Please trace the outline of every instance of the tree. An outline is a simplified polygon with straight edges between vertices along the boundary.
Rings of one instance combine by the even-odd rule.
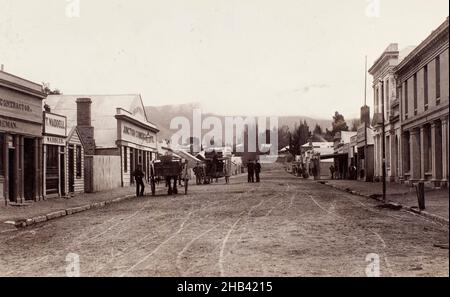
[[[314,129],[313,131],[313,135],[321,135],[323,134],[322,127],[321,129],[320,125],[316,124]]]
[[[324,137],[327,142],[333,142],[334,140],[334,136],[332,131],[327,128],[326,127],[326,131]]]
[[[333,137],[337,132],[344,131],[348,131],[349,128],[348,127],[344,118],[344,116],[337,111],[336,110],[334,117],[333,115],[332,130],[331,132]]]
[[[300,122],[299,126],[296,125],[293,133],[290,138],[290,145],[289,150],[291,154],[295,155],[299,155],[301,152],[301,146],[308,142],[309,138],[311,137],[311,133],[309,129],[309,127],[306,121]]]
[[[55,89],[53,91],[50,87],[50,83],[47,83],[43,82],[42,84],[44,93],[47,95],[62,95],[62,93],[59,89]]]
[[[316,124],[314,129],[312,133],[311,140],[313,142],[321,142],[326,141],[325,136],[321,127],[319,126],[321,125]]]
[[[285,125],[281,126],[283,127],[278,128],[278,148],[279,150],[289,145],[290,143],[290,135],[289,126]]]
[[[361,123],[360,119],[354,119],[352,122],[352,126],[351,131],[355,132],[359,129],[358,128]]]

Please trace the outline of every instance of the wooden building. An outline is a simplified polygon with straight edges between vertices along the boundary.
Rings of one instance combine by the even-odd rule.
[[[44,161],[43,167],[45,180],[44,181],[44,196],[47,198],[63,196],[66,192],[65,180],[66,160],[65,154],[66,150],[67,120],[65,116],[60,115],[45,111],[43,115],[44,122],[43,141],[43,163]]]
[[[42,148],[42,99],[46,96],[40,85],[2,71],[0,71],[0,204],[21,203],[40,200],[43,198]]]
[[[64,179],[65,183],[65,188],[62,193],[69,196],[85,192],[85,172],[84,168],[85,160],[84,145],[77,127],[73,127],[69,133],[66,140],[66,144],[64,157],[66,166],[65,169]]]
[[[116,187],[116,172],[106,172],[93,166],[94,162],[110,168],[120,168],[120,186],[130,186],[133,182],[132,172],[141,164],[145,173],[149,175],[150,162],[157,158],[157,135],[159,131],[156,125],[149,121],[140,95],[49,95],[46,101],[53,111],[67,115],[68,127],[77,127],[84,145],[86,162],[85,173],[85,189],[89,192],[101,189],[105,190]],[[102,158],[98,156],[109,156],[112,158]],[[99,188],[98,185],[105,185]],[[97,168],[98,173],[94,172]]]

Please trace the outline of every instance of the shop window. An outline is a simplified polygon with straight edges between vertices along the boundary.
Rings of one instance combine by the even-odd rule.
[[[58,174],[58,160],[59,148],[58,146],[48,145],[47,148],[47,158],[46,162],[47,166],[47,173],[52,174]]]
[[[76,148],[76,174],[77,178],[81,178],[82,176],[82,150],[81,146],[77,145]]]
[[[138,165],[142,165],[143,163],[143,151],[140,151],[139,149],[138,154]]]
[[[124,162],[124,172],[127,172],[128,170],[128,151],[127,147],[124,146],[123,149],[124,154],[123,158]]]
[[[409,101],[408,94],[408,81],[405,81],[404,86],[405,97],[404,99],[405,103],[404,101],[405,110],[404,108],[405,114],[405,120],[408,119],[408,102],[409,104],[408,99]]]

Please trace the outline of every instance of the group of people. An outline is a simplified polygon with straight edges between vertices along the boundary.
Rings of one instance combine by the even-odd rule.
[[[347,175],[346,174],[342,174],[338,169],[337,170],[333,164],[329,167],[331,178],[332,179],[342,179],[347,177]],[[354,180],[358,179],[357,178],[357,167],[353,164],[352,163],[348,169],[349,179]]]
[[[260,179],[261,165],[258,160],[254,161],[250,161],[247,163],[248,179],[248,183],[253,183],[256,181],[258,184],[260,181]]]
[[[134,178],[136,186],[136,197],[144,196],[145,184],[144,182],[145,178],[145,173],[143,172],[142,165],[138,165],[136,169],[131,173]],[[248,173],[248,183],[260,182],[261,164],[257,161],[249,161],[247,165]],[[204,167],[199,163],[197,163],[193,170],[196,177],[196,183],[201,184],[205,176]],[[227,166],[224,166],[226,183],[229,183],[229,177],[231,169]],[[176,183],[174,186],[176,192]],[[214,164],[217,162],[211,162]],[[170,184],[169,189],[170,191]]]

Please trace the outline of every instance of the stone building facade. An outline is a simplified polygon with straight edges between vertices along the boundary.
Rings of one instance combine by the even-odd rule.
[[[388,181],[399,181],[400,177],[400,143],[401,135],[400,112],[400,103],[397,94],[397,90],[394,69],[404,57],[411,49],[407,48],[400,52],[396,43],[391,43],[385,50],[368,71],[373,77],[374,103],[374,113],[372,125],[374,129],[374,178],[379,180],[382,176],[382,133],[384,128],[385,138],[386,172]],[[384,127],[382,120],[382,100],[384,100]]]
[[[394,68],[398,90],[398,96],[400,104],[401,138],[400,180],[410,183],[422,181],[439,186],[448,186],[448,149],[449,141],[448,137],[449,91],[449,32],[448,19],[442,24]]]
[[[21,204],[44,199],[43,191],[42,148],[42,131],[43,125],[42,100],[46,97],[41,85],[0,70],[0,205]]]

